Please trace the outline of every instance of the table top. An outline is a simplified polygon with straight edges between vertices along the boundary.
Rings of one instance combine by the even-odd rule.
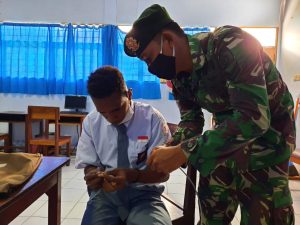
[[[0,121],[9,121],[24,122],[26,118],[27,112],[25,111],[4,111],[0,112]]]
[[[19,197],[23,194],[28,191],[38,183],[41,182],[47,177],[54,173],[63,166],[70,160],[68,157],[55,157],[43,156],[42,160],[39,166],[31,178],[22,186],[19,189],[12,193],[6,198],[0,199],[0,209],[5,206],[8,202],[18,198]]]

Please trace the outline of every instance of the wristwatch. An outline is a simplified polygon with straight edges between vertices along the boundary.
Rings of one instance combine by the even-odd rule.
[[[197,137],[192,137],[194,138],[191,138],[187,140],[182,142],[181,144],[181,148],[186,156],[188,156],[192,153],[193,153],[196,148],[198,144],[197,141]]]

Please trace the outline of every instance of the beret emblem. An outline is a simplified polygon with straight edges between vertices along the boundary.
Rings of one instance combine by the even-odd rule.
[[[128,37],[127,39],[126,37],[126,41],[125,43],[127,48],[133,52],[134,53],[138,50],[140,46],[136,39],[135,39],[132,37]]]

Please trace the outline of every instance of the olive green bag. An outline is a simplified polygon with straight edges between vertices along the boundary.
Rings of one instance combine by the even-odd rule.
[[[42,154],[16,153],[6,153],[0,152],[0,195],[5,195],[11,192],[28,180],[34,173],[38,167],[42,159]]]

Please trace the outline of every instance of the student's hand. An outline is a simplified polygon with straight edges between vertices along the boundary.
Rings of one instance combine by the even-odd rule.
[[[187,160],[187,159],[180,147],[180,145],[176,145],[178,146],[172,146],[168,147],[164,146],[158,146],[153,149],[150,156],[147,161],[147,165],[153,170],[158,172],[169,173],[175,170],[188,161]]]
[[[102,189],[103,190],[106,192],[113,192],[118,190],[118,188],[117,184],[114,180],[114,177],[111,175],[106,174],[106,172],[100,172],[99,171],[98,176],[103,178]]]
[[[86,182],[87,187],[92,190],[97,190],[101,188],[103,183],[103,177],[99,176],[99,169],[96,167],[90,167],[85,169],[85,174],[84,179]]]
[[[130,169],[115,169],[113,170],[104,172],[103,175],[105,182],[107,182],[113,187],[115,191],[123,189],[126,185],[128,180],[128,174],[130,171]],[[104,187],[103,188],[104,190]]]

